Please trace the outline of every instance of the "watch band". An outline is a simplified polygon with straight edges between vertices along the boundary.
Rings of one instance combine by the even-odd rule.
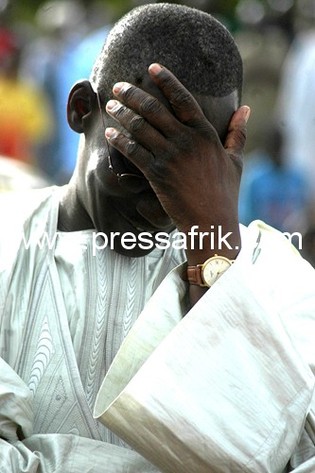
[[[187,266],[186,275],[186,279],[189,283],[193,285],[197,285],[201,287],[211,287],[222,274],[233,264],[234,260],[231,260],[223,256],[215,254],[215,255],[207,259],[203,264],[199,264],[192,266]],[[209,265],[218,264],[216,263],[220,262],[219,269],[217,266],[214,270],[215,274],[209,278],[209,275],[205,273],[207,273],[207,269]],[[223,267],[221,266],[224,262]]]
[[[187,279],[190,284],[197,285],[203,287],[209,287],[204,282],[202,278],[201,269],[203,265],[201,264],[197,264],[199,265],[192,266],[188,266],[187,269]]]

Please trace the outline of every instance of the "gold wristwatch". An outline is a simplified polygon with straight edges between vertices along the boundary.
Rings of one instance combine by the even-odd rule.
[[[220,277],[233,263],[234,261],[222,256],[214,255],[214,256],[206,260],[203,264],[199,264],[195,266],[187,266],[187,278],[190,284],[197,285],[203,287],[211,287]]]

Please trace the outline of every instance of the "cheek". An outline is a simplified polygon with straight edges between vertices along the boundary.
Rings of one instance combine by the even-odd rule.
[[[125,194],[125,192],[120,185],[117,178],[109,168],[108,155],[109,154],[101,152],[95,151],[91,153],[87,166],[86,171],[86,177],[88,185],[91,190],[105,196],[112,196],[123,197]]]

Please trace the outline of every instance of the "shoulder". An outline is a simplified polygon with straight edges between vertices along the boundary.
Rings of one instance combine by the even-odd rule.
[[[37,209],[43,205],[43,203],[50,201],[58,190],[58,187],[54,186],[40,189],[32,189],[20,191],[11,191],[0,193],[0,216],[5,218],[10,216],[12,221],[12,210],[17,211],[16,218],[22,219],[33,213]]]
[[[0,221],[1,225],[0,238],[0,272],[5,268],[12,265],[18,254],[21,249],[23,241],[28,240],[30,236],[34,231],[51,233],[57,224],[59,195],[57,186],[48,188],[17,192],[6,192],[0,195]]]

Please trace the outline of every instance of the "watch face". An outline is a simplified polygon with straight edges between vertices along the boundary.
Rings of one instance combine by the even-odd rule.
[[[232,261],[224,257],[218,256],[214,256],[205,262],[202,268],[202,277],[205,283],[210,286],[214,284],[214,282],[218,280],[221,275],[232,265]]]

